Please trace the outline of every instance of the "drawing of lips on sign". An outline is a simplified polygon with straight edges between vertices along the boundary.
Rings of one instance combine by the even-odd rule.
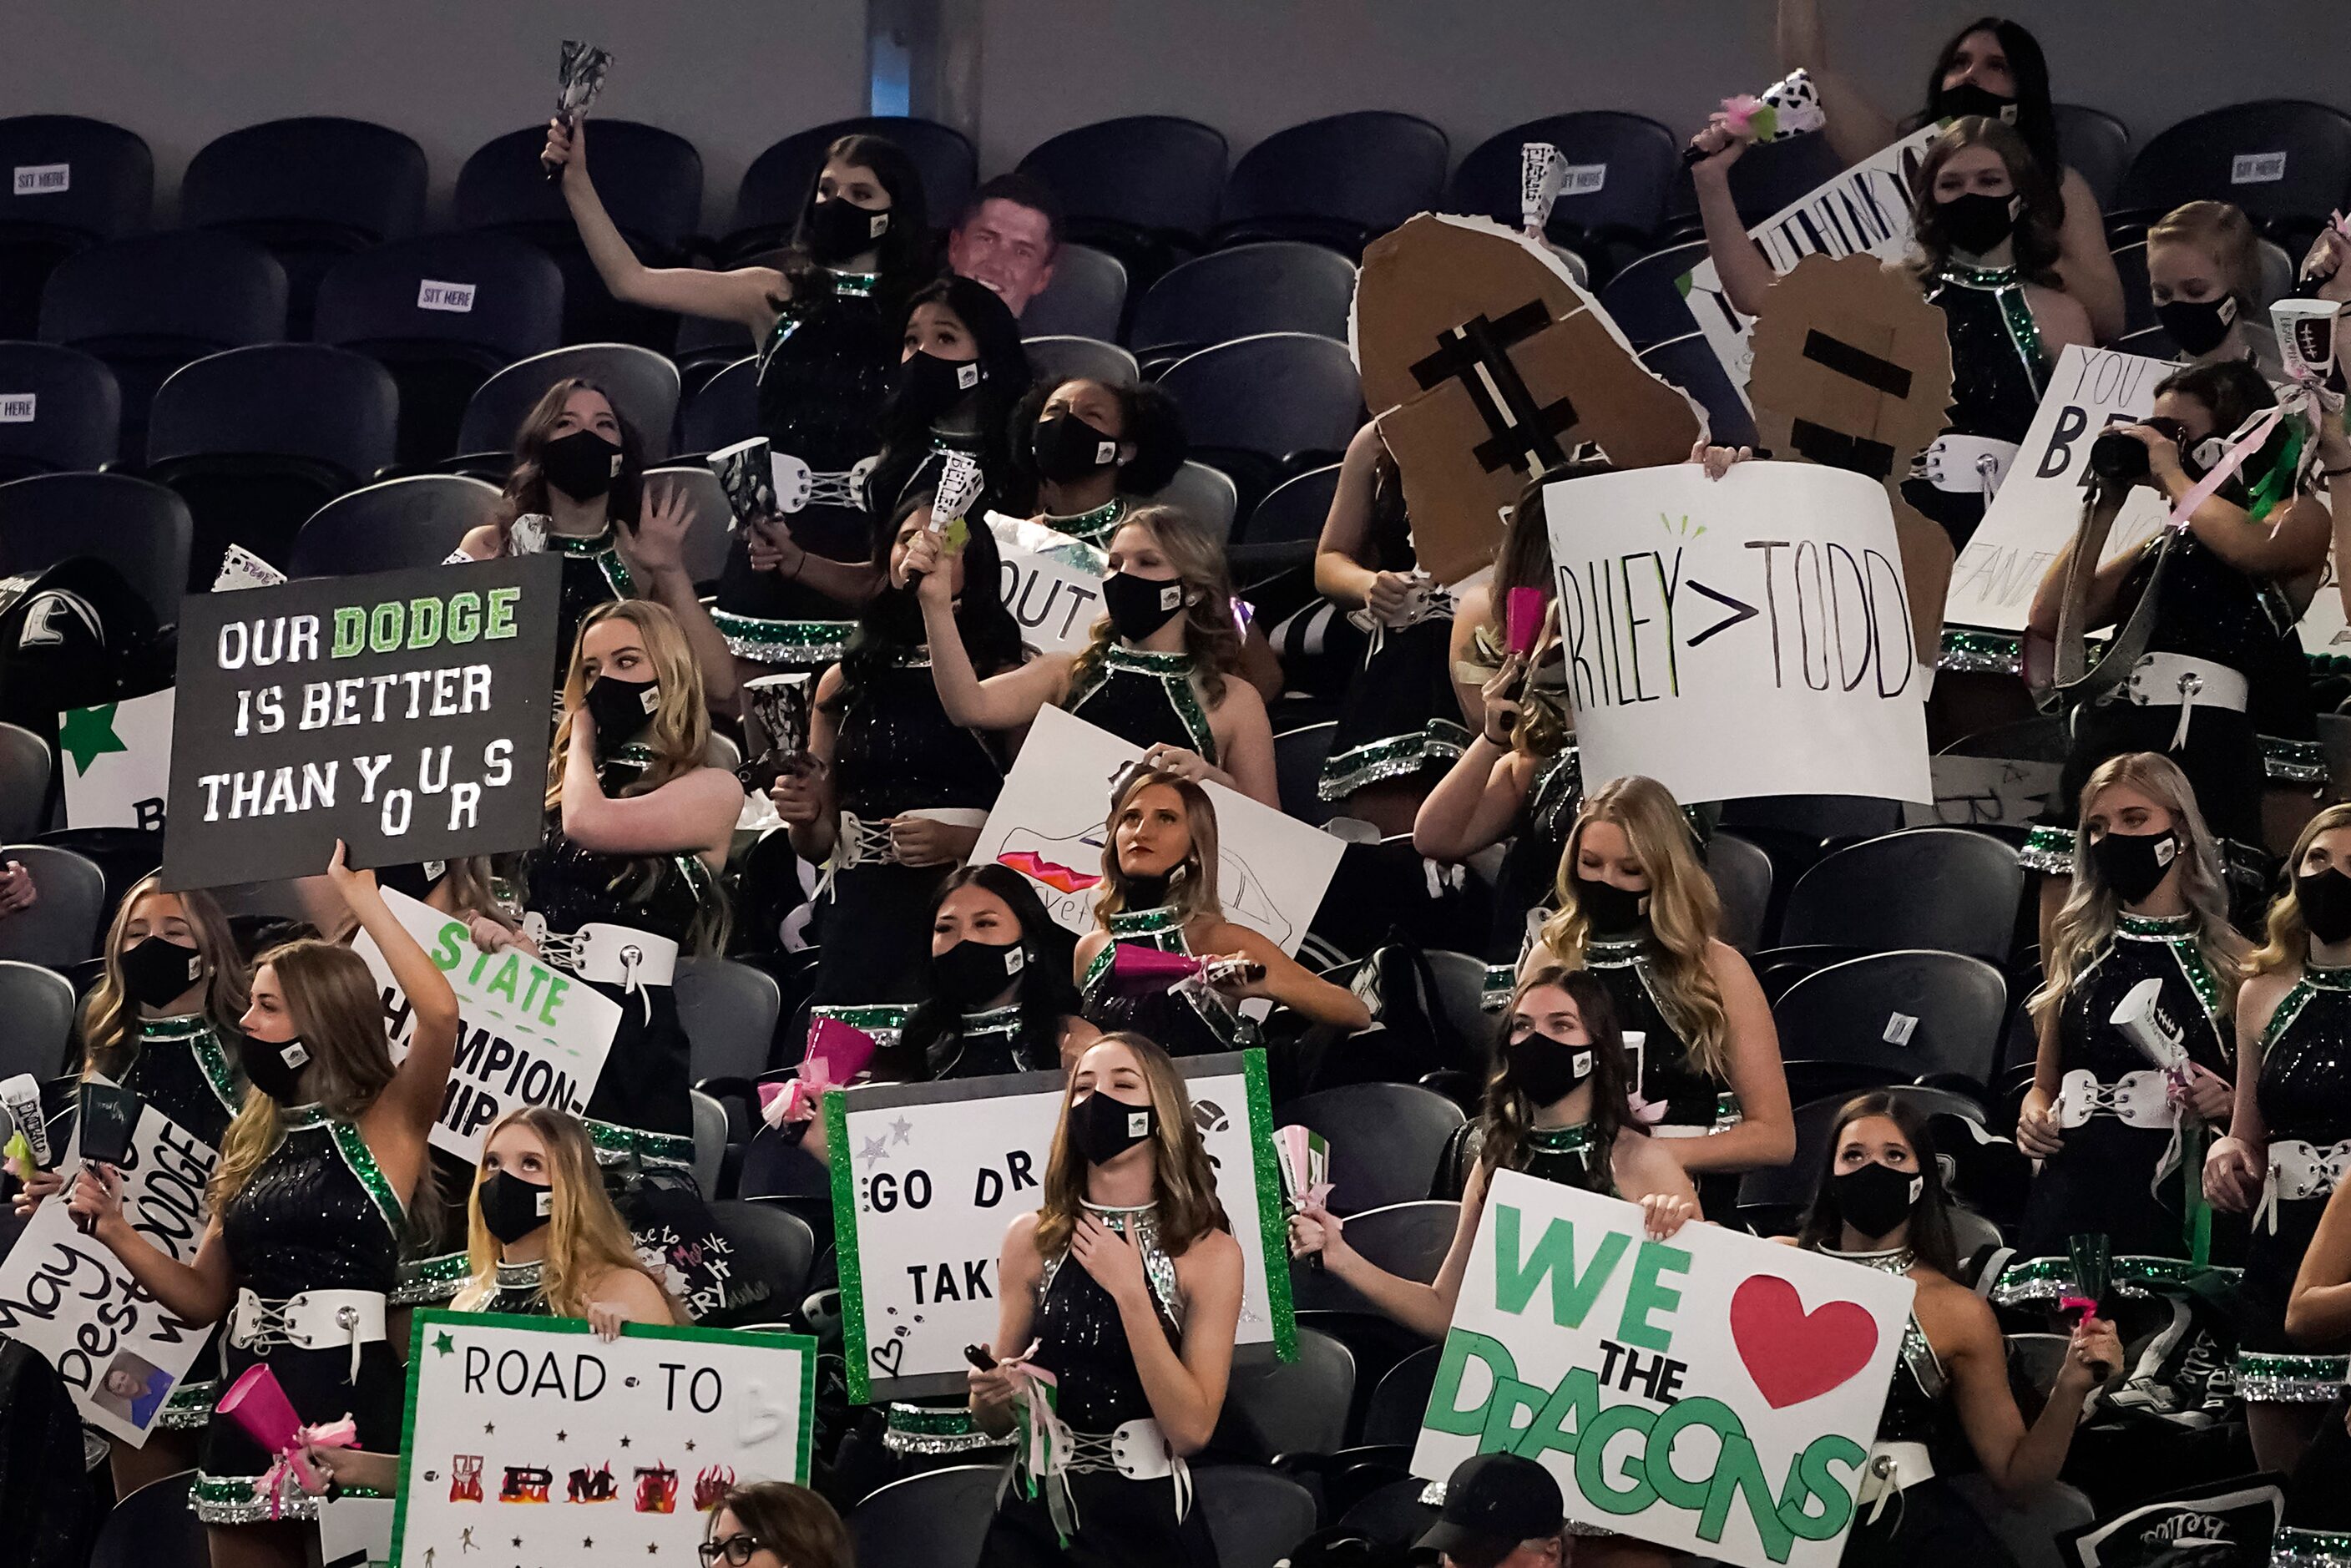
[[[1855,1301],[1833,1301],[1806,1314],[1794,1285],[1779,1276],[1755,1275],[1740,1285],[1733,1295],[1729,1314],[1733,1342],[1749,1374],[1771,1407],[1779,1410],[1828,1393],[1863,1370],[1876,1349],[1877,1329],[1870,1312]]]

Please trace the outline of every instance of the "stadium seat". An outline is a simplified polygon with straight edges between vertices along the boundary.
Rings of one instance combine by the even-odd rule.
[[[993,1515],[1004,1469],[1000,1464],[972,1464],[927,1470],[883,1486],[851,1509],[846,1520],[858,1562],[873,1564],[923,1564],[936,1568],[975,1568]]]
[[[1151,497],[1153,504],[1171,506],[1184,511],[1217,539],[1228,538],[1238,509],[1238,496],[1234,480],[1219,468],[1196,460],[1186,460],[1166,486]]]
[[[77,555],[95,558],[114,568],[153,611],[159,624],[176,624],[186,583],[193,525],[187,505],[172,489],[123,474],[76,474],[37,476],[0,486],[0,575],[37,570]]]
[[[375,359],[389,370],[400,391],[399,464],[404,467],[425,467],[453,455],[465,404],[485,380],[505,365],[556,348],[562,333],[562,274],[543,252],[519,240],[496,234],[453,234],[394,243],[347,257],[329,267],[319,287],[312,337]]]
[[[885,116],[845,119],[799,131],[768,147],[747,168],[738,188],[731,232],[719,244],[720,259],[727,266],[789,242],[832,141],[851,134],[881,135],[905,151],[919,171],[930,224],[942,234],[953,225],[977,184],[977,155],[971,141],[961,131],[925,119]],[[601,152],[591,149],[591,168],[600,168]]]
[[[1698,326],[1686,299],[1687,279],[1692,268],[1708,255],[1703,240],[1673,245],[1639,257],[1619,270],[1596,293],[1603,307],[1637,350],[1690,334]]]
[[[45,341],[79,349],[109,363],[120,384],[123,411],[121,450],[143,453],[146,421],[156,390],[171,374],[195,359],[225,350],[283,340],[288,286],[284,269],[266,251],[250,241],[226,234],[184,232],[116,242],[77,254],[56,267],[43,294],[38,337]]]
[[[765,1319],[796,1315],[807,1292],[816,1257],[816,1240],[810,1227],[798,1216],[777,1206],[733,1200],[713,1200],[708,1205],[714,1225],[733,1249],[729,1278],[730,1297],[748,1294],[747,1286],[761,1286],[763,1293],[729,1310],[752,1312]]]
[[[1277,732],[1274,738],[1279,804],[1283,814],[1318,827],[1336,813],[1336,803],[1321,800],[1318,788],[1322,767],[1328,758],[1335,732],[1335,721],[1328,720]]]
[[[0,723],[0,842],[30,838],[41,831],[46,822],[52,759],[48,742],[42,737],[16,725]]]
[[[2000,966],[2008,959],[2024,880],[2014,849],[1996,838],[1961,829],[1937,827],[1896,831],[1832,852],[1803,874],[1791,891],[1782,926],[1782,949],[1808,946],[1870,954],[1920,947],[1969,955]]]
[[[396,440],[399,392],[389,372],[373,360],[340,349],[317,344],[274,344],[235,350],[193,362],[165,382],[156,395],[148,439],[148,476],[175,491],[187,502],[195,530],[188,563],[191,591],[209,590],[228,544],[237,544],[276,565],[289,558],[295,533],[327,501],[368,481],[391,465]]]
[[[722,1197],[721,1185],[729,1137],[729,1122],[725,1107],[716,1099],[698,1091],[689,1091],[695,1148],[694,1172],[697,1187],[707,1200]]]
[[[184,1469],[149,1482],[119,1501],[100,1525],[89,1568],[203,1568],[209,1561],[205,1530],[190,1507],[189,1491],[195,1471]]]
[[[1876,1082],[1907,1083],[1941,1075],[1959,1075],[1986,1087],[1991,1082],[2008,1003],[2008,987],[2000,971],[1983,960],[1949,952],[1907,950],[1870,954],[1821,968],[1799,980],[1773,1003],[1772,1011],[1792,1086],[1805,1075],[1799,1070],[1821,1063],[1866,1070]],[[1819,1092],[1841,1086],[1823,1082]],[[1797,1088],[1797,1098],[1812,1096]]]
[[[1758,442],[1752,415],[1731,382],[1721,361],[1704,333],[1694,331],[1641,350],[1640,360],[1653,373],[1688,394],[1704,412],[1710,443],[1724,445],[1751,445]]]
[[[1143,378],[1134,355],[1116,344],[1076,334],[1026,338],[1023,342],[1036,383],[1050,386],[1074,376],[1122,386],[1136,384]]]
[[[1269,241],[1228,248],[1176,266],[1158,279],[1137,304],[1126,340],[1149,376],[1200,348],[1268,332],[1309,332],[1346,342],[1357,270],[1348,259],[1322,246],[1292,241]]]
[[[674,989],[680,1021],[689,1040],[691,1078],[696,1082],[723,1077],[756,1079],[767,1070],[782,999],[777,981],[764,971],[725,957],[705,956],[683,960],[679,965]]]
[[[1341,465],[1332,463],[1293,476],[1269,493],[1250,513],[1238,538],[1248,545],[1312,541],[1318,539],[1334,495]]]
[[[59,970],[86,961],[97,954],[99,921],[107,902],[104,873],[90,859],[71,851],[42,843],[16,843],[0,846],[0,864],[16,862],[30,873],[38,894],[35,904],[0,918],[0,956]]]
[[[2325,104],[2281,99],[2234,104],[2180,120],[2152,138],[2132,159],[2116,198],[2118,208],[2144,211],[2149,217],[2193,199],[2231,202],[2295,253],[2342,201],[2351,183],[2351,116]]]
[[[1393,1443],[1408,1447],[1420,1439],[1420,1418],[1428,1408],[1428,1394],[1437,1384],[1437,1361],[1441,1346],[1425,1345],[1391,1366],[1372,1391],[1371,1405],[1364,1411],[1364,1441],[1367,1443]]]
[[[1749,1172],[1740,1179],[1739,1207],[1743,1210],[1766,1210],[1788,1217],[1808,1205],[1825,1167],[1835,1115],[1851,1095],[1841,1092],[1798,1105],[1793,1112],[1797,1143],[1796,1153],[1789,1165]],[[1906,1101],[1926,1116],[1958,1116],[1980,1124],[1985,1114],[1981,1104],[1966,1095],[1939,1088],[1888,1084],[1884,1091]]]
[[[1224,187],[1214,240],[1220,246],[1268,240],[1295,240],[1328,246],[1354,259],[1368,241],[1437,204],[1449,159],[1449,143],[1441,129],[1415,116],[1385,110],[1365,110],[1326,117],[1279,131],[1255,145],[1234,164]]]
[[[121,401],[113,372],[101,361],[78,350],[37,342],[0,341],[0,482],[40,473],[91,471],[118,459]]]
[[[1823,134],[1808,134],[1750,146],[1730,170],[1729,182],[1734,203],[1743,224],[1750,230],[1834,178],[1845,166]],[[1695,235],[1698,227],[1695,190],[1688,167],[1677,162],[1657,239],[1671,240]]]
[[[690,402],[695,393],[718,372],[747,357],[756,360],[761,344],[747,333],[743,323],[686,314],[679,316],[677,338],[668,355],[680,371],[683,396]],[[765,257],[747,265],[765,264]]]
[[[2178,361],[2180,357],[2180,350],[2167,330],[2158,324],[2127,332],[2109,346],[2117,351],[2164,361]]]
[[[1297,1331],[1298,1354],[1294,1362],[1256,1361],[1233,1365],[1223,1411],[1212,1447],[1217,1454],[1237,1454],[1261,1462],[1281,1455],[1328,1453],[1344,1445],[1356,1377],[1355,1359],[1345,1344],[1327,1333],[1303,1326]]]
[[[1057,254],[1049,285],[1030,300],[1019,319],[1023,333],[1031,336],[1081,336],[1112,342],[1119,337],[1128,290],[1128,268],[1116,256],[1087,245],[1066,240]]]
[[[1247,510],[1284,478],[1337,459],[1363,419],[1362,393],[1348,346],[1311,333],[1282,332],[1262,334],[1203,350],[1170,366],[1160,381],[1184,414],[1194,456],[1224,469],[1234,478]]]
[[[2130,158],[2131,137],[2127,126],[2118,118],[2104,110],[2075,104],[2059,103],[2053,105],[2060,153],[2064,164],[2081,173],[2103,212],[2115,206],[2116,195]]]
[[[17,190],[14,178],[0,197],[0,340],[32,338],[37,329],[41,295],[49,274],[63,258],[98,243],[138,234],[147,227],[152,204],[153,159],[146,142],[131,131],[104,121],[67,115],[29,115],[0,119],[0,168],[26,173],[26,189]]]
[[[707,465],[694,464],[649,469],[644,476],[648,487],[683,486],[691,512],[687,534],[683,549],[684,564],[691,580],[699,585],[715,584],[721,574],[731,542],[732,515],[722,486]]]
[[[72,1034],[77,998],[71,983],[53,969],[33,963],[7,958],[0,961],[0,1016],[7,1019],[7,1028],[0,1030],[0,1080],[28,1072],[44,1083],[68,1070],[67,1050]]]
[[[482,480],[459,476],[426,475],[397,477],[352,490],[325,504],[304,523],[295,538],[285,570],[293,577],[343,576],[436,565],[446,559],[468,530],[496,519],[501,513],[500,491]]]
[[[547,135],[543,123],[497,138],[469,156],[459,173],[454,196],[456,227],[500,231],[539,246],[554,258],[564,276],[564,341],[570,343],[619,340],[664,350],[675,340],[675,321],[670,315],[615,301],[590,263],[558,184],[546,180],[538,157]],[[679,265],[702,214],[703,166],[699,152],[684,139],[654,127],[617,119],[590,121],[589,161],[597,191],[615,225],[641,259],[653,266]]]
[[[1545,231],[1555,243],[1581,253],[1604,276],[1613,269],[1602,265],[1609,247],[1645,246],[1662,224],[1667,193],[1678,165],[1680,142],[1667,127],[1643,116],[1610,110],[1588,110],[1547,117],[1497,132],[1468,152],[1454,174],[1444,204],[1449,212],[1486,216],[1511,229],[1520,228],[1521,148],[1532,141],[1557,146],[1569,172]]]
[[[1290,1550],[1315,1529],[1317,1510],[1313,1497],[1303,1486],[1272,1470],[1251,1466],[1219,1465],[1202,1468],[1194,1474],[1195,1504],[1204,1514],[1220,1568],[1274,1568],[1286,1562]]]
[[[2126,337],[2157,326],[2151,295],[2144,226],[2136,229],[2136,236],[2112,248],[2112,256],[2123,291]]]
[[[1145,115],[1107,120],[1066,131],[1034,148],[1019,162],[1019,172],[1039,180],[1056,193],[1064,206],[1066,236],[1107,251],[1121,258],[1135,283],[1146,285],[1168,266],[1177,252],[1197,250],[1215,224],[1228,169],[1228,147],[1223,134],[1198,121],[1172,116]]]
[[[1763,849],[1732,833],[1717,832],[1707,843],[1705,856],[1708,870],[1716,885],[1722,905],[1721,937],[1741,952],[1753,951],[1762,934],[1772,885],[1772,865]]]
[[[182,179],[180,221],[183,227],[235,233],[269,249],[287,272],[289,335],[307,339],[319,278],[337,258],[414,234],[422,225],[428,178],[426,157],[415,140],[386,127],[347,118],[314,117],[280,120],[232,131],[211,141],[192,158]]]
[[[649,458],[670,448],[680,395],[680,382],[675,367],[659,353],[628,343],[603,342],[577,345],[551,350],[509,365],[485,382],[471,398],[458,433],[457,454],[448,465],[452,469],[502,482],[510,465],[514,440],[524,418],[551,386],[567,378],[580,377],[603,387],[622,418],[633,427]]]
[[[685,400],[680,416],[677,455],[702,456],[759,434],[757,386],[758,361],[756,356],[742,356],[704,381]]]
[[[1301,1125],[1322,1134],[1330,1145],[1331,1212],[1343,1216],[1427,1197],[1445,1144],[1465,1119],[1459,1108],[1442,1096],[1416,1085],[1394,1083],[1356,1083],[1302,1096],[1281,1109],[1277,1125]]]

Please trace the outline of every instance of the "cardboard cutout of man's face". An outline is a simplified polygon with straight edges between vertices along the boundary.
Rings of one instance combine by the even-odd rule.
[[[998,295],[1016,319],[1051,279],[1056,249],[1046,214],[1000,196],[983,202],[968,221],[950,233],[947,256],[952,272],[983,285]]]
[[[1504,517],[1529,480],[1586,441],[1596,443],[1618,468],[1686,462],[1702,425],[1689,399],[1646,371],[1615,326],[1557,257],[1522,235],[1484,220],[1421,214],[1373,244],[1366,251],[1353,307],[1353,342],[1366,402],[1401,471],[1418,563],[1440,583],[1455,582],[1491,562],[1501,540]]]

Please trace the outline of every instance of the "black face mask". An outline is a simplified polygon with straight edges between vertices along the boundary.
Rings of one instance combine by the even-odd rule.
[[[265,1042],[240,1035],[235,1050],[247,1082],[280,1105],[288,1106],[303,1103],[299,1097],[300,1073],[312,1059],[303,1041],[298,1037],[280,1042]]]
[[[1155,1134],[1156,1119],[1151,1104],[1130,1104],[1098,1090],[1071,1104],[1068,1117],[1068,1135],[1074,1149],[1089,1165],[1100,1166]]]
[[[1068,483],[1090,477],[1117,464],[1117,443],[1070,411],[1064,409],[1050,415],[1038,424],[1034,445],[1036,465],[1042,478],[1057,483]]]
[[[1025,967],[1026,952],[1019,941],[1003,944],[985,943],[974,938],[964,938],[932,957],[933,974],[940,995],[959,1008],[971,1009],[990,1001],[1019,978]]]
[[[1872,1161],[1855,1169],[1837,1174],[1831,1179],[1840,1215],[1856,1232],[1872,1240],[1886,1237],[1905,1222],[1923,1188],[1923,1178]]]
[[[986,376],[978,361],[954,361],[919,350],[900,363],[893,371],[890,397],[893,408],[904,418],[927,423],[952,410],[967,395],[978,389]]]
[[[2100,877],[2125,904],[2139,903],[2152,894],[2176,862],[2181,846],[2177,834],[2169,830],[2158,833],[2130,834],[2110,831],[2091,844],[2089,854]]]
[[[590,684],[584,695],[585,706],[595,726],[595,749],[600,756],[611,754],[645,729],[659,708],[659,688],[653,681],[629,682],[603,674]]]
[[[1638,932],[1646,924],[1642,904],[1648,896],[1647,892],[1625,889],[1605,881],[1589,878],[1578,872],[1572,874],[1578,904],[1586,916],[1592,933],[1604,937]]]
[[[2200,356],[2218,347],[2224,340],[2239,312],[2234,297],[2224,295],[2215,300],[2193,301],[2177,299],[2154,307],[2159,323],[2179,348],[2191,356]]]
[[[1953,249],[1976,257],[1986,255],[2012,235],[2016,220],[2011,209],[2016,200],[2012,195],[1996,195],[1981,193],[1970,193],[1936,204],[1943,232]]]
[[[576,501],[586,502],[607,495],[620,473],[623,460],[622,448],[591,429],[580,429],[547,444],[541,452],[541,470],[548,485]]]
[[[869,604],[863,617],[875,634],[892,643],[916,647],[924,643],[926,636],[922,607],[913,580],[904,587],[884,586]]]
[[[2306,927],[2314,939],[2331,944],[2351,937],[2351,878],[2331,868],[2314,873],[2297,875],[2294,881],[2295,897]]]
[[[1180,579],[1155,580],[1121,570],[1104,577],[1102,587],[1104,606],[1114,630],[1124,639],[1141,643],[1182,612],[1184,590]]]
[[[202,977],[202,959],[197,948],[172,942],[159,935],[152,935],[122,951],[119,962],[126,994],[133,1002],[156,1008],[180,996]]]
[[[1937,94],[1934,113],[1938,120],[1977,116],[2014,123],[2018,100],[1993,92],[1975,81],[1968,80],[1952,87],[1941,88]]]
[[[551,1186],[529,1182],[511,1172],[501,1170],[483,1180],[476,1193],[485,1227],[500,1243],[511,1245],[549,1222],[551,1213]]]
[[[1590,1078],[1594,1069],[1595,1052],[1592,1046],[1563,1042],[1538,1032],[1508,1047],[1505,1055],[1507,1077],[1537,1106],[1546,1106],[1563,1099]]]
[[[873,211],[858,205],[841,197],[819,198],[810,209],[804,230],[810,257],[820,266],[831,267],[873,248],[889,229],[892,215],[887,211]]]

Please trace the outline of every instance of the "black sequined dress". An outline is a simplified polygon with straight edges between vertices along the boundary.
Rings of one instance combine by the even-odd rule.
[[[1377,627],[1372,632],[1364,664],[1353,674],[1342,698],[1329,752],[1316,785],[1321,799],[1333,802],[1372,784],[1452,766],[1471,740],[1451,680],[1449,647],[1453,628],[1452,592],[1438,589],[1426,617],[1401,628]],[[1379,508],[1372,542],[1374,570],[1407,574],[1417,563],[1402,507]]]
[[[2263,1031],[2255,1099],[2267,1136],[2266,1178],[2255,1211],[2241,1285],[2238,1387],[2244,1399],[2262,1402],[2323,1403],[2337,1398],[2351,1366],[2351,1343],[2299,1345],[2284,1333],[2285,1309],[2292,1287],[2330,1195],[2351,1173],[2351,970],[2305,966],[2300,980],[2279,1004]]]
[[[531,1316],[557,1316],[544,1293],[544,1261],[517,1263],[496,1262],[490,1290],[478,1300],[460,1305],[459,1310],[490,1313]]]
[[[1947,434],[1987,438],[2014,445],[2022,442],[2042,398],[2052,367],[2026,297],[2024,284],[2014,268],[1971,268],[1953,264],[1925,278],[1926,297],[1945,314],[1953,375]],[[1951,535],[1955,549],[1964,549],[1983,517],[1987,497],[1973,476],[1963,476],[1961,489],[1944,489],[1919,474],[1903,481],[1902,493],[1920,513],[1942,526]]]
[[[941,1081],[1057,1070],[1061,1064],[1059,1031],[1044,1039],[1028,1028],[1018,1003],[1005,1007],[962,1014],[956,1032],[933,1044],[928,1065],[932,1079]]]
[[[1562,750],[1536,763],[1534,774],[1495,881],[1492,918],[1485,950],[1487,962],[1486,1003],[1491,1009],[1505,1005],[1515,982],[1516,969],[1532,935],[1531,920],[1538,926],[1556,901],[1556,883],[1568,836],[1584,796],[1579,749],[1572,739]]]
[[[1193,750],[1211,765],[1217,763],[1217,749],[1206,708],[1199,698],[1195,664],[1189,653],[1140,651],[1114,643],[1105,649],[1100,660],[1071,689],[1062,706],[1073,715],[1143,749],[1164,744]]]

